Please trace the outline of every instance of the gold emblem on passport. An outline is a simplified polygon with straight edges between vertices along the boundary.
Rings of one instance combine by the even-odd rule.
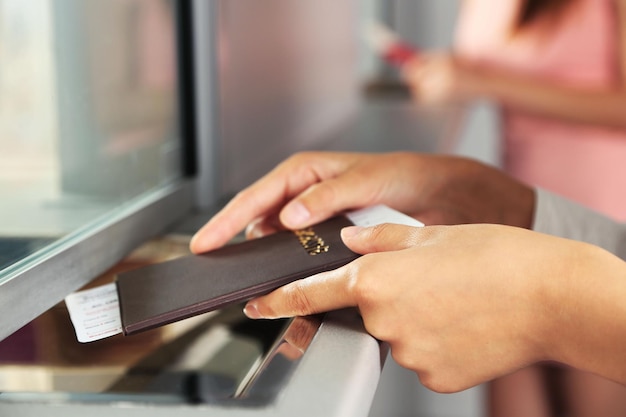
[[[323,239],[316,234],[313,228],[301,229],[303,230],[294,231],[294,233],[298,239],[303,248],[306,250],[309,255],[314,256],[320,254],[329,252],[330,247],[326,245]]]

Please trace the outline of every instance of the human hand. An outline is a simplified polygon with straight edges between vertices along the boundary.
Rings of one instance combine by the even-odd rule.
[[[496,223],[530,227],[534,208],[534,191],[493,168],[465,158],[407,153],[371,154],[310,152],[298,154],[286,160],[268,174],[240,193],[204,226],[196,233],[191,243],[191,250],[197,254],[222,246],[247,225],[249,238],[274,232],[277,228],[300,229],[322,221],[345,210],[383,204],[414,217],[427,224]]]
[[[403,75],[415,98],[421,103],[438,105],[462,102],[474,98],[478,84],[478,75],[474,68],[460,59],[448,53],[422,53],[403,67]]]
[[[354,251],[364,255],[347,266],[292,283],[248,303],[244,311],[250,318],[274,318],[306,315],[348,307],[358,307],[368,332],[378,339],[389,343],[392,355],[398,364],[416,372],[425,386],[439,392],[456,392],[490,380],[539,361],[554,360],[591,369],[599,364],[598,351],[620,363],[623,344],[619,339],[612,345],[605,336],[604,322],[620,328],[618,316],[612,316],[606,298],[599,303],[587,303],[589,278],[598,275],[605,277],[606,265],[612,263],[621,268],[614,282],[622,283],[624,268],[621,261],[613,257],[607,262],[607,254],[589,245],[506,226],[490,225],[441,226],[417,228],[395,225],[384,225],[371,228],[348,228],[343,231],[344,243]],[[605,364],[605,371],[624,379],[626,373],[619,366]],[[588,350],[587,362],[580,354],[579,345]],[[615,299],[618,308],[625,288],[621,285],[622,293]],[[597,320],[600,316],[611,320]]]

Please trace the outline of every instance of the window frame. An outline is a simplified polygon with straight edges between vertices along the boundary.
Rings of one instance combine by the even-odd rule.
[[[28,257],[0,271],[0,318],[0,340],[4,339],[61,301],[69,294],[91,281],[121,260],[131,251],[150,238],[162,234],[191,213],[196,204],[196,177],[198,170],[196,146],[198,136],[196,121],[196,102],[194,49],[193,0],[176,0],[177,46],[178,50],[180,134],[182,139],[183,171],[181,180],[135,198],[112,212],[57,240]],[[211,176],[205,172],[204,177]]]

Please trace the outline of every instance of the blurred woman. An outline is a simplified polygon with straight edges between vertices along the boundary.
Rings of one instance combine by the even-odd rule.
[[[462,5],[454,54],[426,53],[409,65],[405,73],[418,99],[427,102],[442,102],[487,98],[501,104],[504,147],[503,164],[509,172],[528,183],[553,190],[620,220],[626,220],[626,193],[617,192],[626,182],[620,170],[626,158],[626,46],[624,24],[626,17],[626,0],[511,0],[507,1],[465,0]]]
[[[479,99],[492,100],[500,105],[503,148],[502,163],[505,170],[527,183],[556,192],[621,221],[626,220],[626,0],[465,0],[461,6],[454,53],[424,53],[407,65],[404,73],[417,99],[422,102],[440,104]],[[524,370],[498,381],[491,386],[491,413],[498,416],[555,416],[554,406],[573,416],[609,416],[626,415],[626,388],[594,376],[566,369],[552,370],[534,368]],[[547,395],[551,388],[555,395]]]

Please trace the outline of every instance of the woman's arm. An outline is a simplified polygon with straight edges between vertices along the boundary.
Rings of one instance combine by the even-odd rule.
[[[479,98],[485,98],[494,100],[501,104],[533,113],[574,122],[621,128],[626,128],[626,0],[615,0],[617,11],[619,41],[617,41],[621,76],[618,83],[610,87],[594,89],[573,87],[529,76],[496,69],[485,68],[449,54],[426,54],[408,65],[404,73],[417,97],[423,101],[436,103]]]
[[[344,210],[383,204],[415,217],[427,224],[492,223],[508,224],[527,228],[531,227],[536,191],[492,167],[466,158],[419,154],[406,152],[383,154],[338,153],[330,152],[305,152],[290,157],[252,185],[243,190],[204,226],[195,234],[190,247],[195,254],[208,251],[224,245],[241,230],[247,227],[249,236],[258,236],[270,233],[278,228],[301,229],[322,221]]]
[[[504,105],[527,111],[535,114],[553,117],[573,122],[620,128],[626,128],[626,90],[622,82],[612,88],[596,89],[587,89],[557,85],[548,81],[544,81],[520,75],[481,69],[469,69],[469,78],[473,84],[468,86],[469,92],[473,91],[476,96],[492,99]]]
[[[621,128],[626,128],[626,0],[615,0],[617,27],[617,50],[620,79],[616,85],[603,89],[594,90],[561,86],[547,81],[535,80],[512,74],[490,74],[488,70],[478,75],[478,86],[486,96],[500,100],[504,105],[509,104],[535,113],[571,121]]]
[[[626,86],[626,0],[615,0],[617,10],[618,26],[619,46],[620,62],[620,70],[622,87]]]

